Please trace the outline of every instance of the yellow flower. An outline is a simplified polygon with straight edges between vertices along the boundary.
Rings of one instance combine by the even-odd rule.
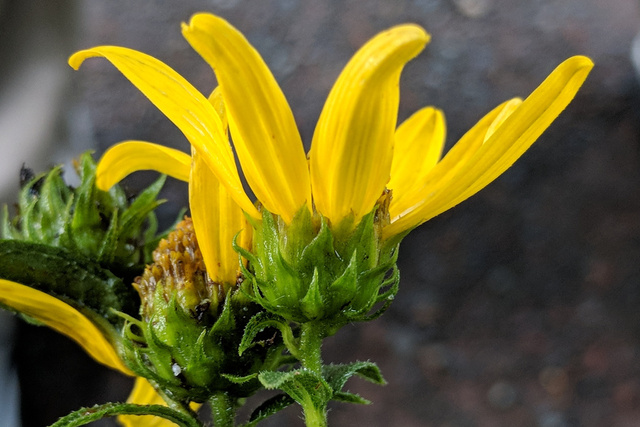
[[[281,90],[262,58],[241,33],[222,18],[208,14],[197,14],[183,28],[183,35],[197,52],[212,66],[217,78],[235,150],[247,181],[260,203],[288,223],[303,206],[316,210],[335,225],[351,214],[357,219],[370,212],[385,189],[391,190],[390,223],[383,231],[385,238],[401,235],[466,199],[493,181],[522,155],[570,102],[594,65],[589,58],[576,56],[565,61],[525,100],[514,99],[499,106],[484,117],[441,159],[445,136],[444,116],[440,110],[430,107],[420,110],[396,128],[399,93],[398,81],[403,66],[420,52],[430,37],[417,25],[400,25],[377,35],[358,51],[342,72],[329,95],[314,134],[308,161],[290,108]],[[103,46],[77,52],[68,61],[76,70],[87,57],[102,56],[109,60],[183,132],[193,147],[195,163],[200,170],[189,172],[189,156],[178,151],[143,142],[126,142],[115,146],[103,157],[98,169],[98,185],[105,189],[135,170],[154,169],[183,180],[190,176],[191,208],[202,211],[199,219],[194,213],[194,222],[200,242],[206,242],[210,234],[200,235],[202,229],[226,222],[210,222],[203,216],[209,211],[205,206],[223,192],[251,217],[260,218],[259,212],[243,190],[224,123],[214,105],[176,72],[158,60],[139,52],[120,47]],[[211,218],[226,221],[231,218]]]

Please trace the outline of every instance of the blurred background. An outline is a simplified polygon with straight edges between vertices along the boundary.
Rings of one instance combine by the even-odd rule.
[[[478,195],[415,230],[404,240],[399,261],[402,277],[398,298],[384,316],[372,323],[348,326],[326,342],[324,356],[326,362],[376,361],[390,384],[381,388],[353,378],[347,388],[375,402],[372,406],[331,405],[330,425],[478,427],[483,426],[640,426],[640,119],[638,81],[632,63],[632,42],[640,24],[640,3],[636,0],[203,0],[185,2],[108,0],[0,0],[0,166],[1,202],[11,204],[17,191],[19,171],[23,163],[37,171],[93,148],[98,156],[109,146],[123,139],[141,139],[189,150],[185,137],[105,60],[88,60],[77,73],[65,64],[73,51],[101,44],[121,45],[143,51],[165,61],[207,95],[215,84],[212,72],[182,38],[179,24],[200,10],[220,14],[239,28],[260,51],[287,95],[305,142],[310,143],[314,125],[333,82],[354,51],[376,33],[400,22],[416,22],[432,34],[432,43],[403,72],[399,120],[428,104],[444,109],[448,123],[448,148],[487,111],[506,99],[529,94],[561,61],[574,54],[589,55],[597,65],[574,102],[515,166]],[[97,365],[77,345],[45,328],[36,328],[3,314],[0,321],[0,426],[43,427],[80,406],[126,399],[132,381]],[[170,201],[160,210],[160,218],[168,225],[187,201],[187,185],[169,180],[164,194]],[[267,426],[302,426],[299,409],[291,407],[263,425]],[[132,192],[151,181],[155,176],[141,173],[126,182]],[[111,419],[95,425],[116,425]]]

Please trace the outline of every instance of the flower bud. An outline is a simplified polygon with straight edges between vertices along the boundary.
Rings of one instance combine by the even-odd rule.
[[[141,314],[146,321],[153,317],[156,299],[163,299],[161,305],[168,304],[173,297],[184,313],[202,321],[203,316],[210,314],[217,314],[218,303],[224,299],[225,293],[229,286],[215,283],[208,277],[202,256],[198,247],[197,240],[191,219],[186,217],[167,238],[160,241],[158,248],[153,253],[154,263],[147,267],[142,277],[137,277],[134,286],[141,296]]]
[[[184,219],[168,237],[160,243],[153,255],[154,263],[148,266],[142,276],[136,279],[134,285],[141,297],[141,321],[129,318],[125,331],[125,345],[129,367],[139,375],[148,378],[176,400],[202,402],[218,391],[225,391],[238,397],[248,396],[260,386],[256,379],[239,383],[232,379],[255,374],[265,367],[265,363],[276,363],[281,354],[281,344],[272,340],[261,346],[255,346],[248,352],[238,357],[238,347],[246,324],[261,308],[247,299],[235,284],[222,284],[213,282],[207,274],[190,217]]]
[[[69,186],[63,178],[63,170],[61,166],[54,167],[47,173],[35,175],[26,167],[21,170],[21,186],[17,206],[17,213],[13,218],[9,214],[9,209],[5,205],[0,226],[0,236],[4,239],[18,240],[43,244],[64,249],[99,263],[103,267],[129,283],[150,259],[148,256],[160,237],[156,236],[157,222],[154,210],[161,202],[156,199],[166,179],[162,176],[133,199],[129,199],[122,188],[116,184],[107,192],[98,190],[95,186],[96,174],[96,165],[88,151],[74,162],[75,171],[80,179],[79,187]]]

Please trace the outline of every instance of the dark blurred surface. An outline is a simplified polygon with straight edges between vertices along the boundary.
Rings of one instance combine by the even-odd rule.
[[[347,59],[372,35],[397,23],[416,22],[432,34],[432,44],[406,68],[402,82],[400,120],[424,105],[438,105],[448,117],[448,148],[485,113],[505,99],[529,94],[558,63],[575,53],[591,56],[597,65],[575,101],[524,157],[502,177],[470,200],[413,231],[402,245],[400,264],[402,278],[399,296],[385,315],[372,323],[348,326],[326,342],[324,357],[326,362],[377,361],[390,384],[383,388],[354,379],[347,386],[375,403],[369,407],[334,404],[328,419],[334,426],[604,426],[627,427],[640,425],[640,314],[640,187],[638,86],[629,58],[631,42],[640,21],[639,3],[634,0],[361,0],[357,1],[281,0],[252,1],[220,0],[186,2],[105,0],[78,3],[78,36],[69,52],[99,44],[124,45],[150,54],[168,63],[207,95],[214,85],[213,73],[181,37],[179,24],[199,10],[219,13],[239,28],[264,56],[288,98],[307,145],[328,91]],[[127,398],[129,381],[98,367],[75,345],[49,331],[21,324],[15,349],[23,390],[24,427],[42,426],[80,406]],[[186,139],[105,60],[88,60],[79,72],[68,71],[74,84],[74,107],[90,127],[89,135],[98,152],[123,139],[143,139],[188,150]],[[186,184],[169,182],[162,217],[168,223],[187,200]],[[263,425],[302,425],[299,409],[293,407]],[[154,177],[141,173],[128,182],[133,190]]]

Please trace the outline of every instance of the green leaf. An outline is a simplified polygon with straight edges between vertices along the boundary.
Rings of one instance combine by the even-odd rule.
[[[172,422],[181,427],[203,427],[202,423],[196,418],[194,414],[181,412],[163,405],[141,405],[126,403],[108,403],[103,405],[99,405],[89,408],[82,408],[63,417],[49,427],[74,427],[81,426],[106,417],[110,417],[122,415],[152,415],[163,418]]]
[[[225,378],[231,382],[235,384],[244,384],[258,377],[258,373],[254,373],[246,376],[239,376],[228,374],[226,374],[222,373],[221,376]]]
[[[332,399],[333,400],[346,403],[361,404],[368,405],[372,403],[372,402],[356,394],[348,392],[335,392]]]
[[[277,315],[266,312],[260,312],[250,319],[245,328],[238,350],[240,356],[249,348],[260,343],[254,341],[259,333],[270,327],[277,328],[281,333],[285,344],[290,352],[296,357],[298,356],[298,348],[291,328],[286,320]]]
[[[284,372],[278,371],[265,371],[260,373],[259,380],[266,389],[279,389],[286,393],[297,402],[303,406],[307,406],[310,404],[317,409],[324,409],[333,395],[333,391],[329,384],[322,377],[317,374],[305,369]]]
[[[356,374],[365,379],[373,383],[384,385],[386,383],[379,369],[375,363],[366,361],[361,361],[348,364],[332,364],[323,366],[323,376],[334,391],[342,391],[342,389],[349,378]]]
[[[0,240],[0,278],[23,284],[56,297],[85,312],[89,309],[101,317],[105,318],[112,324],[120,325],[124,320],[114,312],[114,310],[135,316],[139,306],[139,297],[132,287],[123,283],[120,279],[94,262],[83,257],[63,249],[41,244],[14,240]]]
[[[272,415],[289,406],[295,402],[291,397],[285,394],[279,394],[268,399],[252,412],[249,423],[245,424],[245,427],[251,427]]]

